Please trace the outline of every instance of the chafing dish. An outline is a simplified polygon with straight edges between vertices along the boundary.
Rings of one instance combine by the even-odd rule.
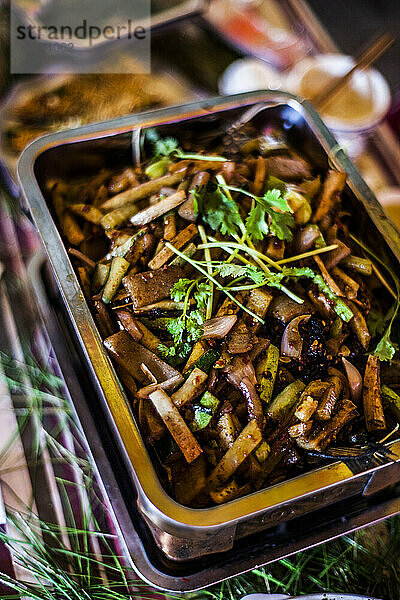
[[[35,141],[23,153],[18,164],[18,175],[24,197],[40,235],[88,371],[100,400],[127,469],[129,485],[137,493],[137,507],[164,559],[182,563],[211,554],[227,552],[241,539],[324,509],[352,497],[369,498],[400,481],[400,442],[391,442],[392,459],[381,465],[374,464],[373,460],[362,469],[352,468],[342,462],[335,462],[223,505],[205,509],[191,509],[178,504],[163,490],[115,371],[107,355],[47,203],[46,182],[53,177],[70,177],[94,172],[104,166],[119,168],[132,163],[132,138],[138,128],[156,126],[165,135],[181,135],[185,129],[194,129],[200,136],[225,127],[241,118],[250,118],[259,129],[272,125],[284,130],[290,143],[319,168],[326,168],[330,162],[348,173],[347,197],[357,218],[354,222],[355,229],[360,230],[374,248],[385,247],[395,269],[399,271],[400,251],[400,234],[384,213],[370,190],[310,105],[290,94],[278,92],[259,92],[223,97],[116,119],[46,136]]]

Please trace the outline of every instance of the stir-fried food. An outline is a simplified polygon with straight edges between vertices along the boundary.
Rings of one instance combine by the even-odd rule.
[[[396,424],[400,416],[400,398],[381,372],[381,362],[393,360],[396,348],[390,337],[399,306],[399,282],[388,261],[382,260],[366,245],[362,234],[354,235],[354,216],[348,210],[345,199],[346,174],[333,170],[319,172],[287,145],[272,143],[274,135],[258,136],[246,127],[232,139],[222,137],[210,150],[185,148],[174,138],[160,138],[156,130],[145,131],[142,163],[115,173],[106,170],[83,182],[52,181],[49,185],[55,214],[106,347],[113,360],[164,483],[177,501],[197,508],[226,502],[290,477],[312,467],[319,454],[322,460],[351,448],[363,449],[370,441],[379,442]]]

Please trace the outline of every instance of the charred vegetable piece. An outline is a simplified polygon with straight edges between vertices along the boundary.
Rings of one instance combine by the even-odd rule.
[[[330,418],[340,394],[341,386],[335,385],[337,378],[332,383],[328,383],[327,387],[320,398],[317,410],[315,414],[315,419],[322,421],[328,421]]]
[[[343,259],[340,264],[345,267],[353,271],[362,275],[368,276],[372,275],[372,262],[367,258],[363,258],[352,255],[349,255]]]
[[[232,446],[236,438],[236,430],[234,422],[231,413],[224,413],[219,419],[217,423],[216,427],[218,434],[218,438],[219,444],[222,450],[225,451]]]
[[[175,248],[180,249],[193,239],[198,233],[197,225],[192,224],[187,227],[179,232],[171,241],[171,243]],[[169,249],[170,248],[163,247],[153,259],[149,261],[148,265],[150,269],[154,270],[162,267],[168,260],[174,256],[174,252]]]
[[[159,383],[176,378],[174,386],[175,388],[183,378],[179,372],[132,338],[126,331],[120,331],[104,340],[104,344],[118,364],[122,365],[140,384],[145,385],[151,383],[148,378],[143,372],[140,365],[144,363]]]
[[[226,316],[215,317],[204,322],[203,326],[204,328],[204,332],[203,337],[206,339],[221,339],[225,338],[235,324],[237,320],[237,315],[224,315]]]
[[[195,343],[193,347],[190,355],[183,369],[183,374],[187,374],[194,368],[195,364],[209,349],[208,343],[204,340],[200,340]]]
[[[194,208],[194,193],[198,193],[201,189],[205,187],[209,181],[211,175],[206,171],[200,171],[194,175],[189,186],[189,191],[188,198],[178,209],[178,213],[180,217],[186,220],[191,221],[196,221],[197,214]]]
[[[122,244],[116,245],[110,253],[112,257],[119,256],[125,257],[126,255],[131,249],[135,242],[146,234],[146,229],[142,229],[135,234],[128,237]]]
[[[358,415],[355,405],[348,399],[342,400],[337,412],[322,428],[318,428],[312,429],[310,433],[306,436],[297,438],[296,441],[300,448],[307,450],[315,450],[320,451],[327,447],[331,441],[343,427],[348,422]]]
[[[259,446],[255,449],[254,454],[258,462],[262,464],[266,461],[268,457],[271,450],[271,449],[268,443],[264,441],[262,441]]]
[[[269,306],[273,298],[273,294],[268,291],[256,288],[250,291],[246,304],[246,307],[252,312],[262,319],[266,316]],[[256,333],[260,327],[260,321],[252,320],[250,316],[248,320],[246,317],[246,324],[251,327],[252,332]],[[250,321],[253,321],[251,324]]]
[[[195,367],[184,383],[171,397],[175,405],[180,408],[188,402],[191,402],[201,394],[203,390],[208,377],[208,374]]]
[[[150,399],[155,407],[159,415],[181,450],[187,462],[190,463],[200,456],[203,451],[169,396],[162,390],[156,390],[149,395]]]
[[[275,298],[271,303],[268,311],[269,315],[286,324],[290,322],[293,318],[309,313],[313,312],[312,306],[306,301],[301,305],[285,295],[281,294]]]
[[[307,162],[300,158],[295,158],[284,156],[272,156],[265,159],[267,173],[277,178],[287,181],[305,179],[311,178],[312,174],[309,166]]]
[[[198,431],[203,429],[207,427],[211,421],[220,403],[218,399],[209,392],[205,392],[198,404],[194,405],[194,417],[189,429],[193,431]]]
[[[313,426],[313,421],[309,420],[311,421],[303,421],[292,426],[288,428],[288,433],[291,438],[297,438],[303,436],[304,436],[308,433],[309,433]]]
[[[108,264],[97,263],[93,273],[92,282],[92,288],[94,292],[98,292],[105,284],[108,278],[110,267],[110,265]]]
[[[369,355],[364,375],[363,396],[363,400],[364,414],[367,428],[369,432],[386,429],[386,422],[382,402],[380,384],[380,366],[379,359],[373,355]]]
[[[314,413],[317,408],[317,406],[324,415],[327,410],[326,406],[327,402],[326,397],[330,390],[333,389],[333,384],[319,380],[309,383],[301,395],[298,407],[295,414],[300,421],[308,421]],[[302,406],[303,402],[307,402],[304,407],[305,410],[302,410]],[[315,406],[310,404],[316,402]],[[314,408],[311,410],[311,405]],[[306,410],[308,406],[309,410]],[[328,417],[330,416],[330,411]]]
[[[254,419],[257,423],[262,430],[264,426],[264,416],[263,407],[261,401],[254,385],[250,378],[246,377],[239,383],[238,388],[243,395],[246,401],[249,419]]]
[[[109,304],[118,290],[126,273],[131,264],[122,257],[116,256],[118,257],[114,257],[111,263],[108,276],[102,295],[102,299],[105,304]]]
[[[178,502],[184,505],[190,505],[195,498],[199,495],[206,486],[206,461],[203,454],[188,465],[187,463],[181,464],[173,470],[173,477],[175,497]]]
[[[102,210],[114,210],[136,202],[141,199],[145,198],[160,191],[162,187],[169,186],[173,186],[184,178],[187,169],[182,170],[165,176],[158,179],[152,180],[131,188],[111,198],[102,204]]]
[[[222,304],[218,310],[216,316],[219,317],[221,316],[237,314],[240,309],[239,305],[229,298],[225,298]],[[239,292],[235,297],[239,302],[243,302],[247,292]]]
[[[182,254],[186,257],[190,258],[193,257],[197,250],[197,248],[195,244],[194,243],[190,243],[182,250]],[[187,261],[183,258],[179,256],[176,256],[172,261],[171,259],[170,265],[177,265],[181,267],[183,267],[187,266]]]
[[[139,421],[141,425],[148,434],[152,441],[159,440],[164,436],[165,431],[165,427],[163,422],[157,413],[154,407],[148,399],[141,398],[139,402]]]
[[[313,217],[313,222],[318,223],[333,207],[338,198],[338,194],[340,194],[344,188],[346,182],[347,174],[331,170],[324,181],[322,193],[317,209]]]
[[[261,358],[257,364],[255,369],[258,387],[261,399],[268,404],[271,400],[276,377],[279,365],[279,350],[274,345],[270,344],[266,352],[265,357]]]
[[[124,328],[135,340],[139,342],[151,351],[156,352],[161,341],[139,321],[141,320],[135,318],[127,309],[122,309],[115,312],[117,316]]]
[[[367,324],[365,318],[363,314],[354,302],[346,301],[346,303],[350,308],[354,316],[353,317],[350,322],[350,326],[352,330],[353,330],[364,349],[367,350],[370,342],[371,336],[369,332]]]
[[[308,322],[310,315],[301,315],[291,320],[287,325],[283,333],[281,343],[281,355],[293,358],[300,358],[303,346],[303,336],[299,330],[299,326]]]
[[[258,156],[257,160],[256,165],[254,180],[252,187],[253,194],[258,195],[262,193],[266,176],[266,165],[264,160],[262,156]]]
[[[294,213],[295,223],[298,225],[305,225],[310,219],[312,214],[312,210],[310,205],[307,199],[301,194],[293,190],[288,190],[285,195],[285,200],[286,198],[288,204]]]
[[[262,434],[260,429],[255,420],[251,420],[246,426],[239,435],[231,447],[227,451],[221,460],[212,472],[208,479],[208,485],[213,489],[220,487],[233,475],[239,466],[251,453],[259,444],[262,439]]]
[[[141,226],[151,222],[164,214],[175,208],[185,200],[186,196],[185,191],[179,191],[174,194],[161,199],[157,204],[151,206],[136,214],[130,218],[131,223],[136,226]]]
[[[392,389],[386,385],[382,385],[381,389],[381,393],[383,401],[385,406],[387,406],[392,413],[400,424],[400,396]]]
[[[216,350],[211,348],[205,352],[195,361],[194,366],[203,371],[208,373],[214,364],[220,356],[219,352]],[[186,366],[185,369],[186,372]]]
[[[234,326],[231,330],[228,336],[228,351],[232,354],[239,354],[250,351],[254,345],[254,339],[252,333],[248,328],[244,322],[241,318]]]
[[[185,276],[180,267],[174,265],[155,271],[151,271],[130,275],[129,273],[123,280],[123,285],[130,296],[132,301],[133,308],[136,309],[161,300],[170,296],[171,289],[177,281]]]
[[[296,418],[300,421],[305,422],[309,421],[316,409],[318,405],[318,401],[313,398],[312,396],[307,394],[306,396],[301,398],[294,414]]]
[[[75,203],[77,204],[71,204],[68,208],[77,215],[92,223],[96,224],[100,224],[101,219],[103,215],[101,211],[95,207],[91,205],[87,204]]]
[[[296,380],[290,384],[279,394],[272,400],[267,409],[267,415],[277,421],[282,421],[299,400],[301,394],[306,386],[302,381]]]
[[[327,257],[325,261],[325,267],[329,270],[336,266],[351,253],[350,248],[339,239],[332,239],[332,244],[336,244],[337,248],[332,250],[326,255]]]

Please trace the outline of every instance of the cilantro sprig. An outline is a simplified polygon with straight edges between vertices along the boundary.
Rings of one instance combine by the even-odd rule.
[[[390,361],[398,349],[398,345],[391,340],[391,335],[392,327],[400,308],[400,283],[399,279],[389,265],[382,260],[369,248],[354,235],[350,234],[351,239],[357,243],[360,247],[376,261],[388,272],[395,286],[397,297],[394,304],[389,312],[385,321],[389,321],[387,326],[373,353],[380,361]]]
[[[204,317],[209,295],[211,292],[209,283],[183,278],[173,285],[171,292],[171,299],[176,302],[184,302],[184,307],[181,315],[177,318],[171,320],[167,325],[167,330],[172,335],[173,345],[160,344],[158,348],[160,354],[166,357],[175,357],[183,359],[188,355],[191,350],[193,343],[200,339],[204,332]],[[194,301],[196,308],[191,311],[190,304],[191,297]]]
[[[184,152],[180,147],[177,138],[170,137],[160,138],[156,130],[152,129],[147,132],[147,137],[153,144],[154,153],[153,160],[163,157],[170,157],[174,156],[179,159],[196,160],[201,160],[209,162],[226,162],[228,159],[224,156],[208,155]]]
[[[293,212],[284,196],[282,196],[280,189],[270,189],[262,196],[257,196],[245,190],[231,186],[219,186],[226,189],[244,194],[252,198],[254,204],[246,220],[245,224],[248,236],[252,241],[262,240],[265,235],[271,234],[276,236],[281,240],[291,241],[293,236],[291,229],[295,224]]]
[[[284,277],[305,277],[311,279],[325,296],[333,302],[335,312],[343,321],[347,322],[351,320],[354,316],[351,310],[344,301],[333,292],[320,274],[316,273],[309,267],[284,267],[281,275]]]
[[[203,221],[209,225],[215,231],[219,231],[224,235],[229,235],[234,236],[239,234],[241,227],[244,227],[237,204],[231,197],[227,195],[218,183],[213,187],[208,186],[200,190],[193,189],[194,205],[194,209],[195,213],[201,214]]]

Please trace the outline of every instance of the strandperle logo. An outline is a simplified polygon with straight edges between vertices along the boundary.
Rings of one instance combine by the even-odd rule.
[[[24,74],[99,73],[151,73],[151,0],[61,0],[29,0],[29,4],[24,0],[10,0],[10,64],[12,73]]]
[[[19,25],[16,29],[16,40],[23,40],[27,39],[32,40],[70,41],[74,39],[83,40],[87,40],[89,46],[92,46],[94,41],[98,41],[102,38],[105,40],[112,40],[129,39],[144,40],[147,34],[146,29],[142,26],[133,24],[131,19],[127,20],[126,24],[110,25],[99,26],[89,24],[85,18],[80,25],[73,27],[66,25],[57,26],[53,25]]]

